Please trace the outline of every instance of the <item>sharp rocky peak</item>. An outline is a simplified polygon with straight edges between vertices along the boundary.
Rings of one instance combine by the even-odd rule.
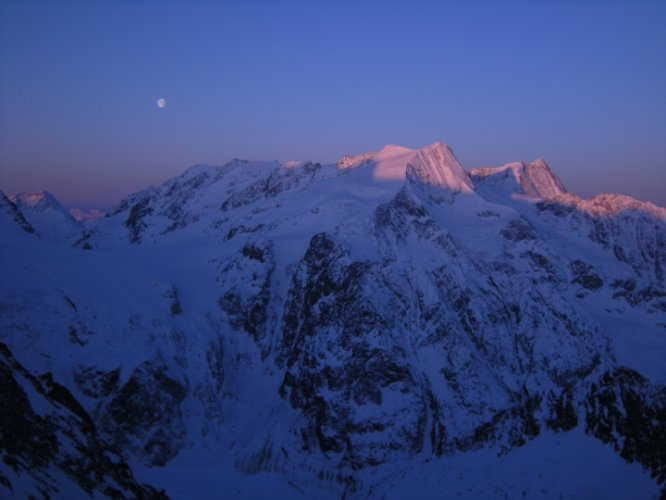
[[[82,227],[49,191],[40,191],[32,193],[21,193],[9,198],[17,210],[37,234],[49,241],[56,242],[63,242],[73,237]]]
[[[567,192],[562,182],[551,170],[544,160],[540,158],[529,163],[519,162],[512,162],[496,168],[475,168],[470,173],[471,177],[476,183],[486,185],[505,185],[513,191],[530,197],[546,199],[555,198]]]
[[[418,151],[407,167],[407,177],[411,180],[417,180],[431,186],[456,192],[470,192],[474,190],[473,182],[458,161],[450,147],[440,142],[436,142]]]
[[[51,208],[62,209],[61,205],[51,193],[47,191],[39,191],[31,193],[19,193],[9,198],[20,208],[42,209]]]
[[[29,221],[31,217],[52,217],[63,220],[66,224],[70,224],[76,226],[76,222],[67,209],[64,208],[54,195],[47,191],[39,191],[31,193],[19,193],[9,198]],[[34,221],[30,223],[38,225],[55,222],[55,220],[45,220],[40,222]]]
[[[531,184],[530,188],[539,196],[543,198],[550,198],[555,197],[561,194],[566,193],[566,189],[561,181],[551,170],[544,160],[540,158],[524,166],[523,170],[524,174],[523,179]]]

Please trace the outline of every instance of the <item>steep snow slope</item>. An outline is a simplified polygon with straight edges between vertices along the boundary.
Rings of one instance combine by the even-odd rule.
[[[25,218],[21,212],[17,208],[15,204],[0,190],[0,230],[5,237],[11,237],[17,234],[35,234],[35,230]]]
[[[80,230],[81,226],[55,198],[51,193],[45,191],[41,191],[36,193],[23,193],[10,197],[11,200],[22,214],[36,230],[39,235],[44,238],[53,241],[61,241],[68,240]]]
[[[658,496],[660,490],[641,471],[638,465],[629,466],[608,447],[584,434],[580,428],[568,433],[545,433],[521,448],[507,455],[498,456],[490,450],[480,450],[414,466],[410,464],[393,480],[380,485],[375,492],[376,496],[390,499],[413,498],[430,498],[435,491],[439,498],[621,498],[649,498]]]
[[[603,496],[608,490],[601,482],[611,450],[644,468],[612,462],[613,478],[636,486],[639,496],[651,496],[665,479],[666,373],[665,210],[623,197],[582,200],[566,193],[544,163],[511,168],[511,176],[488,183],[496,174],[467,176],[447,146],[438,143],[418,150],[389,146],[379,152],[344,158],[336,165],[233,161],[222,167],[197,166],[163,184],[129,196],[115,210],[74,237],[75,247],[27,238],[0,240],[0,339],[31,374],[48,373],[67,389],[94,421],[105,441],[131,464],[137,476],[185,497],[202,491],[175,481],[195,477],[197,469],[220,470],[243,493],[261,494],[260,482],[287,495],[317,497],[384,495],[393,484],[396,492],[419,486],[434,496],[446,491],[509,494],[546,488],[552,497],[581,490]],[[583,486],[579,476],[559,482],[528,463],[541,453],[599,457],[601,461]],[[511,473],[530,475],[525,484],[472,471],[477,456],[490,465],[498,453],[497,465]],[[434,473],[451,477],[449,490],[432,478]],[[257,490],[241,478],[258,473]]]

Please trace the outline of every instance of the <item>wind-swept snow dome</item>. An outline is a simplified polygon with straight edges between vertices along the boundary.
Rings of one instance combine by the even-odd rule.
[[[547,199],[554,198],[567,192],[565,187],[559,179],[550,169],[544,160],[540,158],[530,163],[514,162],[495,168],[476,168],[471,171],[471,176],[475,183],[487,186],[501,186],[513,193],[523,194],[532,197]]]
[[[394,145],[388,145],[379,151],[353,156],[345,156],[338,164],[338,168],[345,169],[355,168],[371,164],[374,179],[380,181],[402,181],[409,177],[440,188],[452,190],[456,192],[473,190],[473,185],[469,177],[459,163],[450,147],[440,142],[437,142],[420,149],[411,149]]]
[[[379,151],[350,156],[344,156],[337,164],[338,168],[345,170],[351,169],[370,164],[374,165],[373,172],[373,178],[380,180],[404,180],[406,165],[416,154],[418,150],[416,150],[394,145],[387,145]]]
[[[373,177],[378,180],[405,180],[406,165],[418,154],[418,150],[415,150],[393,145],[387,145],[372,158],[375,165],[373,171]]]

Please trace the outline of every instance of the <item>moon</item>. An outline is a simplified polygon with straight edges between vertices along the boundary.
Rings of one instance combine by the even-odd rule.
[[[156,103],[157,107],[161,109],[165,107],[166,105],[166,100],[163,98],[159,98]]]

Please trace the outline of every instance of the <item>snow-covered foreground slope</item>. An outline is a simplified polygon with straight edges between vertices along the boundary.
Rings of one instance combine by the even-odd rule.
[[[330,165],[234,161],[222,167],[197,166],[163,184],[129,196],[115,210],[64,241],[37,237],[6,197],[0,228],[12,237],[0,239],[0,340],[32,377],[49,376],[67,390],[92,422],[103,445],[131,465],[133,484],[148,483],[175,497],[264,496],[269,491],[286,497],[395,496],[418,490],[425,496],[559,496],[656,496],[666,479],[666,209],[612,194],[583,201],[567,192],[543,161],[465,172],[447,145],[435,144],[419,150],[391,146]],[[88,493],[104,487],[85,483],[54,458],[49,475],[32,478],[56,496],[66,477]],[[29,482],[24,469],[5,459],[0,485],[16,493],[13,477]],[[32,449],[17,447],[12,460],[30,460]],[[588,468],[586,474],[574,473],[576,463]],[[2,435],[3,456],[10,452]]]
[[[408,498],[458,498],[465,499],[488,498],[651,498],[659,495],[659,488],[638,464],[629,465],[611,449],[578,429],[565,433],[547,432],[510,453],[498,456],[495,450],[484,449],[442,457],[436,460],[423,459],[396,463],[385,481],[378,481],[374,470],[363,471],[359,474],[374,485],[368,492],[371,498],[403,499]],[[137,468],[141,479],[164,489],[171,498],[213,500],[220,497],[221,491],[229,499],[301,498],[328,498],[333,496],[315,485],[291,483],[283,476],[274,472],[260,472],[248,476],[218,459],[189,461],[185,451],[184,457],[175,459],[167,468]]]

